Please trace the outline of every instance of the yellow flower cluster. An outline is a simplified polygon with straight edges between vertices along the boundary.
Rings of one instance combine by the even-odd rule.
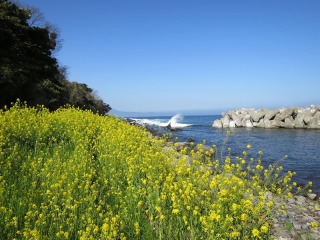
[[[269,217],[275,205],[266,196],[265,191],[287,193],[292,187],[286,187],[290,181],[293,173],[283,176],[278,183],[276,175],[282,170],[277,166],[271,166],[264,171],[260,161],[248,160],[246,152],[234,162],[228,155],[225,159],[213,159],[214,150],[205,151],[201,143],[192,152],[185,149],[178,153],[173,144],[162,139],[156,139],[144,129],[132,125],[112,116],[102,116],[72,108],[62,108],[52,113],[43,107],[29,108],[19,102],[9,109],[0,111],[0,236],[5,239],[191,239],[265,239],[270,234]],[[247,151],[251,148],[248,144]]]

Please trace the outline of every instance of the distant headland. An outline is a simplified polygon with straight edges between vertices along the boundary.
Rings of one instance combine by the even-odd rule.
[[[296,107],[282,108],[273,110],[262,108],[264,109],[243,108],[235,110],[230,111],[227,113],[222,113],[222,118],[214,121],[212,127],[217,128],[226,128],[245,127],[252,128],[250,127],[265,128],[287,128],[310,129],[320,129],[320,106],[311,105],[311,106],[307,108]]]

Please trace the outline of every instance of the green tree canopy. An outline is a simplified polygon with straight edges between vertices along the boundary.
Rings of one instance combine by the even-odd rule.
[[[0,102],[0,107],[7,105],[19,98],[23,101],[27,101],[29,105],[43,104],[53,111],[62,105],[67,104],[74,105],[101,113],[106,113],[111,109],[109,105],[105,103],[94,95],[93,91],[85,85],[80,84],[70,83],[66,78],[66,74],[59,65],[57,60],[52,54],[59,46],[57,35],[57,31],[49,23],[43,26],[34,23],[38,17],[43,15],[33,8],[28,9],[22,8],[15,4],[7,0],[0,0]],[[76,97],[73,95],[76,91],[80,95]],[[79,101],[80,98],[87,99],[83,101]],[[73,86],[78,85],[77,91]],[[39,14],[35,17],[33,14]]]
[[[37,27],[30,27],[27,22],[30,17],[31,11],[19,8],[18,6],[7,1],[0,1],[0,44],[1,48],[0,53],[0,83],[1,105],[7,104],[19,98],[23,100],[27,100],[31,104],[36,103],[39,98],[44,98],[38,95],[48,95],[53,92],[60,93],[62,86],[58,79],[59,72],[57,60],[51,56],[51,51],[55,48],[50,38],[48,29]],[[35,91],[36,88],[43,88],[42,94],[38,91]],[[45,104],[51,107],[48,103],[54,101],[50,98]]]

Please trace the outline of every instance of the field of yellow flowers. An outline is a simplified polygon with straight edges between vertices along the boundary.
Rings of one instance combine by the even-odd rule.
[[[0,110],[0,239],[268,239],[270,235],[270,217],[273,213],[275,204],[267,198],[265,192],[270,191],[285,196],[290,194],[292,173],[280,175],[281,167],[270,165],[268,169],[264,169],[259,159],[247,159],[247,152],[251,148],[250,144],[242,155],[232,161],[228,154],[222,159],[212,158],[214,151],[205,152],[200,143],[194,150],[178,152],[174,150],[174,144],[154,137],[143,128],[131,125],[124,121],[112,116],[102,116],[70,107],[51,112],[43,107],[32,108],[18,102],[9,109]]]

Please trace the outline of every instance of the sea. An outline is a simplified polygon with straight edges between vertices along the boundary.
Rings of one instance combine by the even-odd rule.
[[[251,144],[250,157],[257,158],[259,150],[263,151],[262,164],[266,167],[282,158],[280,165],[284,168],[283,172],[290,171],[298,173],[292,179],[303,187],[311,181],[313,183],[312,187],[313,193],[320,194],[320,130],[294,129],[282,129],[244,128],[218,129],[212,127],[213,121],[222,117],[219,115],[183,116],[180,114],[173,116],[141,117],[133,119],[139,124],[146,125],[160,134],[167,133],[171,133],[173,139],[180,142],[193,141],[196,143],[203,143],[210,146],[216,145],[217,151],[225,156],[227,153],[227,148],[231,148],[231,156],[241,156],[243,151],[247,151],[247,145]],[[166,128],[169,124],[175,131],[171,131]],[[229,129],[230,135],[226,134]]]

